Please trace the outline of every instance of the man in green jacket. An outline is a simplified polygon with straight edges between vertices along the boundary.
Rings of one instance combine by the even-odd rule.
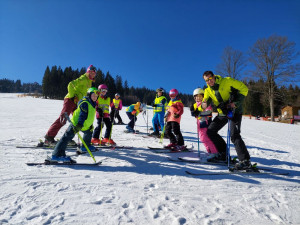
[[[237,154],[240,162],[235,165],[236,169],[246,169],[251,167],[250,156],[245,144],[241,137],[240,132],[242,117],[243,110],[242,106],[244,98],[248,95],[248,89],[246,85],[242,82],[229,77],[222,78],[222,77],[218,75],[214,75],[212,71],[204,71],[203,77],[207,84],[208,88],[205,89],[202,107],[205,108],[212,102],[217,108],[218,114],[209,126],[207,132],[208,136],[215,145],[219,152],[219,154],[216,158],[211,160],[226,160],[226,143],[222,137],[217,133],[221,129],[230,121],[230,136],[233,143],[236,149]]]
[[[87,90],[92,87],[91,86],[93,81],[95,81],[96,72],[96,68],[92,65],[90,65],[87,70],[85,74],[81,75],[78,79],[71,81],[68,85],[68,93],[65,97],[64,99],[63,108],[58,119],[51,125],[46,135],[45,136],[45,144],[55,144],[55,140],[54,139],[57,134],[61,128],[61,127],[65,125],[66,121],[64,117],[64,113],[67,112],[68,115],[72,114],[77,107],[77,102],[81,99],[87,94]]]

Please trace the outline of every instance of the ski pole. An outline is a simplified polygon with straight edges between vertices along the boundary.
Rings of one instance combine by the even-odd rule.
[[[79,133],[78,131],[77,134],[82,143],[87,150],[90,155],[96,164],[96,161],[93,155],[89,149],[85,142]],[[70,123],[74,128],[74,125],[70,119],[66,111],[65,113],[65,117]]]
[[[147,135],[149,133],[148,126],[148,108],[146,104],[146,109],[147,123]]]
[[[231,132],[230,128],[231,124],[231,121],[232,120],[228,119],[228,126],[227,139],[227,143],[226,154],[228,162],[228,169],[230,166],[230,158],[231,160],[230,153],[230,138]]]
[[[162,144],[163,144],[163,140],[165,132],[165,128],[167,124],[167,122],[165,118],[165,123],[163,129],[163,131],[162,131],[159,143]]]
[[[117,109],[115,109],[114,115],[111,128],[109,139],[109,142],[111,140],[111,136],[114,123]]]
[[[103,115],[101,118],[100,134],[100,139],[99,137],[100,141],[100,145],[102,145],[101,141],[102,135],[103,121]]]
[[[196,118],[197,122],[197,135],[198,141],[197,139],[198,147],[198,153],[199,159],[201,159],[200,154],[200,138],[199,134],[200,128],[200,120],[197,118],[199,117]]]

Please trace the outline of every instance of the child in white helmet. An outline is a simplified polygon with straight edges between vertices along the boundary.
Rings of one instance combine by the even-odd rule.
[[[194,90],[193,95],[196,102],[197,103],[193,104],[190,108],[191,112],[191,115],[197,119],[197,131],[199,135],[199,137],[201,141],[204,145],[208,153],[210,154],[207,159],[209,161],[210,158],[214,158],[218,153],[218,151],[213,143],[210,139],[207,134],[207,131],[208,127],[212,120],[212,108],[210,104],[205,110],[201,106],[204,95],[204,90],[200,88],[198,88]]]

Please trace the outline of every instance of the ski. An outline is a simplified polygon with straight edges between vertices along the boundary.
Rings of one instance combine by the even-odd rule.
[[[203,176],[208,175],[206,176],[217,175],[284,175],[286,176],[290,174],[288,172],[284,172],[280,173],[281,172],[263,171],[247,171],[243,170],[239,171],[235,170],[236,171],[219,172],[215,172],[197,173],[189,171],[185,171],[187,174],[195,176]]]
[[[214,162],[200,161],[199,159],[197,160],[190,160],[179,157],[176,159],[175,159],[168,157],[168,160],[176,162],[183,162],[188,163],[201,164],[216,165],[227,166],[227,162]]]
[[[95,163],[69,163],[63,162],[65,163],[61,162],[50,162],[52,161],[45,160],[45,162],[35,163],[37,162],[25,163],[29,166],[47,165],[64,166],[97,166],[103,163],[101,162],[103,161],[99,161]]]

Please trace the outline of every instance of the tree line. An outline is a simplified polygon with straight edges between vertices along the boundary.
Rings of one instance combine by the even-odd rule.
[[[299,81],[300,63],[293,63],[300,53],[295,50],[295,43],[288,40],[287,37],[273,35],[269,37],[257,40],[255,44],[250,48],[248,53],[246,54],[229,46],[224,49],[220,63],[216,67],[216,74],[220,74],[223,77],[228,76],[239,80],[244,79],[243,82],[249,87],[249,92],[244,103],[244,113],[257,116],[266,115],[271,116],[271,120],[274,121],[274,115],[280,115],[280,108],[288,104],[293,105],[300,106],[300,94],[298,85],[290,85],[295,81]],[[0,80],[0,92],[35,92],[42,93],[44,98],[57,99],[63,99],[67,92],[67,87],[68,83],[86,72],[86,68],[74,69],[67,67],[63,70],[61,67],[54,66],[50,69],[48,65],[43,76],[42,87],[37,83],[22,85],[20,80],[14,81],[4,79]],[[150,104],[154,99],[156,92],[145,87],[139,88],[133,87],[129,87],[127,80],[123,81],[122,77],[118,74],[115,78],[108,72],[104,73],[98,68],[96,80],[92,85],[97,88],[99,84],[104,83],[108,86],[109,90],[108,94],[112,99],[117,91],[122,97],[124,105],[128,105],[140,101],[144,103]],[[194,103],[193,95],[181,94],[180,97],[186,107]],[[251,67],[252,71],[244,71],[248,63]],[[242,78],[241,74],[247,74]]]

